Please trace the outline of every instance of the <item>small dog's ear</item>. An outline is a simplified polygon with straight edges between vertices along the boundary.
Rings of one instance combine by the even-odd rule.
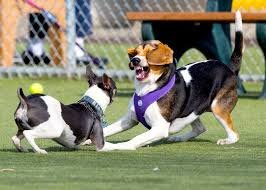
[[[107,77],[109,76],[104,73],[102,77],[102,80],[104,88],[108,90],[111,88],[111,81],[109,77]]]
[[[88,82],[90,86],[97,83],[96,82],[96,81],[98,77],[96,76],[98,75],[94,75],[96,74],[92,71],[90,66],[88,65],[86,68],[86,75],[85,75]]]
[[[173,63],[173,51],[169,46],[162,43],[159,43],[156,48],[152,50],[147,53],[147,59],[149,64],[152,65],[164,65]]]

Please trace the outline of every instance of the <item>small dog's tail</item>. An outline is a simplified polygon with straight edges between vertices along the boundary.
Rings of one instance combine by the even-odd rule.
[[[240,69],[242,57],[243,51],[243,40],[242,23],[242,19],[240,11],[237,11],[235,15],[235,47],[231,56],[231,59],[229,65],[230,69],[237,75],[238,75]]]
[[[20,101],[19,107],[17,109],[14,115],[15,119],[15,121],[19,127],[23,128],[21,129],[29,130],[33,128],[28,124],[27,110],[28,112],[27,98],[23,92],[22,88],[18,88],[17,90],[17,94]]]
[[[27,106],[28,108],[26,101],[26,97],[22,89],[23,88],[18,88],[17,91],[17,95],[20,101],[21,105],[22,108],[27,110]]]

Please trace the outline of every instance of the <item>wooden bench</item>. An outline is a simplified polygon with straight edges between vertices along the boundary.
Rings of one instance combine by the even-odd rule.
[[[126,15],[128,20],[135,21],[165,21],[196,22],[202,22],[221,23],[230,23],[235,21],[235,13],[231,12],[127,12]],[[262,13],[255,12],[253,13],[242,13],[242,18],[243,22],[248,23],[255,23],[266,22],[266,12],[260,12]]]
[[[235,13],[231,12],[127,12],[126,17],[131,21],[143,21],[142,28],[142,34],[143,40],[148,40],[157,39],[162,41],[173,47],[175,54],[174,56],[179,60],[183,53],[187,50],[194,47],[198,49],[209,59],[218,59],[225,63],[228,63],[231,55],[231,49],[230,28],[228,23],[235,23]],[[264,54],[265,59],[266,61],[266,12],[244,12],[242,15],[242,19],[244,23],[256,23],[256,36],[259,44]],[[266,80],[265,78],[262,93],[259,97],[266,98]],[[238,87],[240,94],[244,94],[246,91],[240,81]],[[266,75],[266,68],[265,70],[265,77]]]

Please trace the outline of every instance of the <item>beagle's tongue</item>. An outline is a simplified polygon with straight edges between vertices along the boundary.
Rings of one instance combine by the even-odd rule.
[[[136,69],[136,77],[138,80],[142,80],[146,78],[147,77],[147,73],[143,70],[143,67],[139,66],[137,66]]]

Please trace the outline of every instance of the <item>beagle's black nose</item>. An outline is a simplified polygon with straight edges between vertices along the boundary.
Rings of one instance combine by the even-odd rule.
[[[139,65],[140,61],[141,62],[140,58],[136,57],[133,57],[131,60],[131,64],[132,62],[133,66],[135,66]]]

